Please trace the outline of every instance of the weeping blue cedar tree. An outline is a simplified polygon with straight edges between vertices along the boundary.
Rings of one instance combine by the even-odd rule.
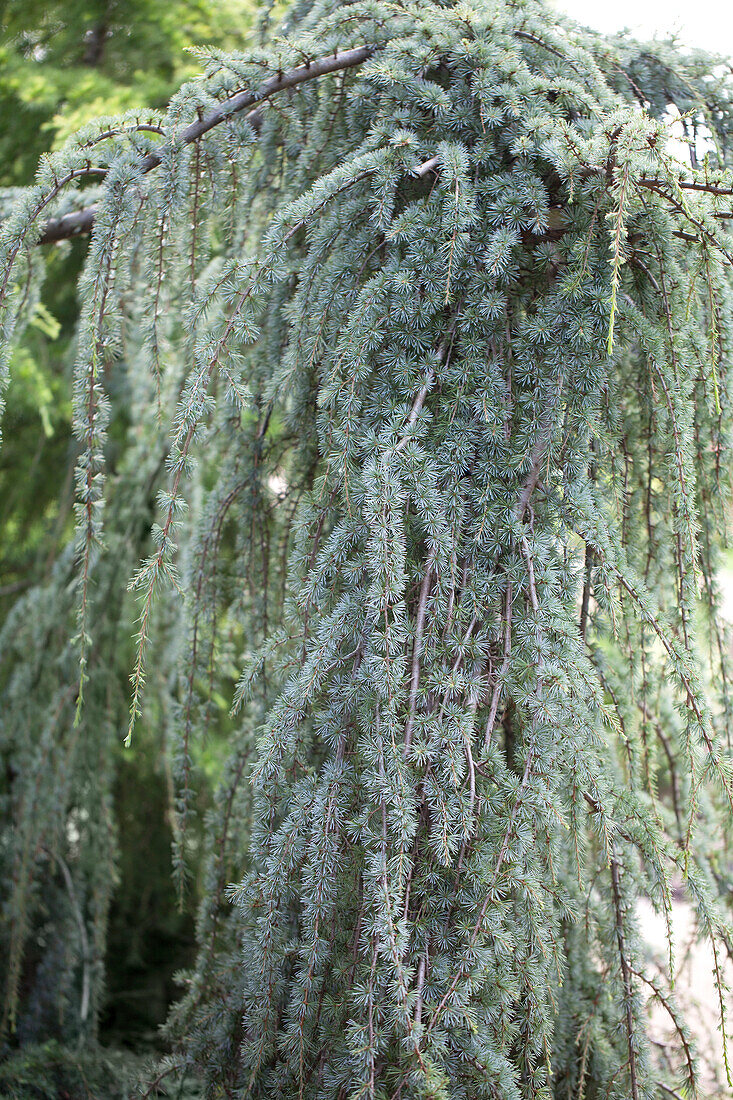
[[[4,366],[39,297],[45,245],[91,230],[74,372],[77,540],[45,591],[26,595],[5,631],[24,643],[3,648],[3,751],[20,762],[2,808],[17,830],[3,850],[10,969],[4,1020],[14,1021],[43,852],[68,868],[69,922],[103,931],[114,857],[105,793],[114,737],[130,738],[146,706],[163,725],[175,783],[175,864],[183,885],[198,755],[215,704],[238,665],[231,753],[208,825],[196,963],[167,1025],[173,1050],[147,1091],[181,1070],[200,1075],[208,1095],[266,1098],[640,1098],[699,1094],[697,1054],[673,991],[672,888],[684,890],[714,957],[723,1062],[728,1072],[725,967],[732,943],[730,668],[716,580],[725,531],[731,400],[731,84],[706,55],[585,32],[539,2],[303,2],[250,54],[203,53],[205,76],[181,89],[167,111],[101,121],[41,165],[35,185],[15,196],[1,231]],[[106,691],[108,662],[134,606],[137,624],[128,721]],[[86,933],[75,936],[80,1032],[92,1031],[104,974]],[[669,960],[660,973],[649,965],[637,926],[637,899],[645,897],[668,924]],[[138,602],[122,595],[141,536],[122,538],[157,487],[158,515],[131,584]],[[669,1014],[675,1038],[663,1064],[649,1042],[649,1006]],[[126,459],[108,478],[108,424],[125,411]]]

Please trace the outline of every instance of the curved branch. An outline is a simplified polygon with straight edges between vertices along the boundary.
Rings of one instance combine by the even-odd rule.
[[[175,144],[192,144],[213,128],[237,114],[267,100],[271,96],[309,80],[363,64],[376,52],[378,46],[367,44],[348,50],[339,51],[266,79],[256,91],[242,90],[214,108],[201,118],[188,125],[177,138]],[[89,233],[93,227],[97,209],[94,204],[84,208],[50,220],[46,223],[38,240],[40,244],[54,243]],[[141,162],[142,173],[147,173],[159,166],[162,160],[162,150],[156,150],[148,154]]]
[[[241,90],[185,128],[177,139],[176,144],[192,144],[213,128],[237,114],[267,100],[271,96],[308,80],[358,66],[368,60],[380,48],[372,43],[346,50],[338,51],[269,78],[255,91]],[[97,210],[96,204],[47,221],[38,240],[38,244],[49,244],[87,234],[92,230]],[[733,189],[709,183],[678,181],[683,189],[703,191],[716,196],[733,194]],[[162,158],[161,150],[155,150],[146,155],[141,162],[141,171],[146,174],[160,165]],[[665,181],[650,177],[638,180],[639,185],[670,198],[659,189]],[[436,166],[439,158],[435,157],[413,170],[421,178]],[[563,234],[563,230],[548,233],[541,239],[555,239]],[[252,112],[252,122],[256,130],[261,120],[259,112]],[[733,213],[717,212],[713,216],[723,219],[733,217]],[[602,171],[596,166],[589,166],[587,172]],[[519,31],[518,37],[532,38]]]

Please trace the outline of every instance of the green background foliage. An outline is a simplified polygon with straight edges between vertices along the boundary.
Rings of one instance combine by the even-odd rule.
[[[162,5],[141,0],[48,3],[5,0],[0,6],[0,187],[20,187],[32,181],[40,158],[97,116],[113,116],[134,108],[164,108],[177,88],[201,69],[192,47],[245,48],[253,34],[257,11],[254,0],[178,0]],[[115,749],[114,811],[119,827],[119,851],[106,954],[106,996],[100,1020],[100,1042],[130,1054],[75,1053],[50,1043],[11,1055],[0,1071],[0,1095],[11,1097],[128,1097],[146,1064],[141,1054],[162,1049],[159,1030],[178,991],[173,974],[193,962],[195,882],[182,903],[173,881],[171,861],[170,769],[153,722],[132,752]],[[87,244],[80,240],[54,249],[41,301],[13,357],[0,456],[0,622],[20,595],[47,581],[73,530],[73,468],[77,449],[71,434],[71,370],[79,308],[76,285]],[[202,757],[203,775],[217,776],[216,735]],[[48,1019],[26,1035],[26,1043],[64,1032]],[[130,650],[123,644],[115,663],[121,689],[125,690]],[[205,783],[197,795],[202,813],[210,796]],[[124,448],[124,419],[111,432]]]

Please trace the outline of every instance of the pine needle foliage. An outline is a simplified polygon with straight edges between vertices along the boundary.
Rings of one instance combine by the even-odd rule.
[[[725,532],[731,403],[732,89],[713,58],[583,32],[535,0],[299,2],[257,53],[202,53],[206,75],[182,88],[167,111],[101,121],[44,162],[0,229],[5,370],[15,331],[31,316],[43,275],[42,243],[91,228],[74,381],[77,481],[76,591],[61,574],[9,619],[5,633],[61,631],[63,667],[38,636],[3,650],[3,751],[21,760],[22,779],[5,798],[18,833],[6,861],[11,968],[5,1017],[13,1023],[40,853],[67,860],[72,810],[86,815],[73,866],[87,898],[76,919],[86,929],[107,904],[94,883],[102,835],[104,779],[116,737],[129,743],[147,706],[164,722],[175,781],[176,869],[183,888],[196,766],[218,692],[229,690],[234,713],[230,758],[206,829],[208,852],[198,921],[199,957],[168,1025],[175,1052],[160,1074],[194,1070],[212,1096],[350,1100],[697,1096],[700,1083],[694,1046],[674,997],[673,889],[683,889],[714,952],[722,1057],[728,1067],[725,964],[731,953],[731,671],[716,579]],[[129,576],[138,614],[128,720],[104,702],[105,646]],[[660,974],[650,964],[636,924],[637,899],[645,896],[670,927],[669,960]],[[157,489],[157,515],[137,569],[118,546],[121,517],[145,514]],[[669,1064],[660,1065],[648,1035],[649,998],[670,1014],[676,1037]],[[110,430],[128,395],[125,463],[109,478]],[[685,137],[687,162],[669,152],[673,117]],[[38,796],[68,781],[69,798]],[[86,746],[72,768],[68,745]]]

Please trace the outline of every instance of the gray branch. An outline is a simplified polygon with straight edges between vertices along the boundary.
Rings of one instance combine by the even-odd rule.
[[[177,138],[175,144],[192,144],[218,125],[274,95],[312,79],[357,66],[369,59],[378,48],[373,45],[365,45],[348,50],[339,51],[269,78],[254,91],[243,90],[217,106],[201,118],[188,125]],[[47,221],[37,243],[48,244],[86,234],[92,231],[97,208],[94,204],[87,207]],[[162,150],[157,150],[148,154],[141,162],[142,173],[147,173],[159,166],[162,160]]]

